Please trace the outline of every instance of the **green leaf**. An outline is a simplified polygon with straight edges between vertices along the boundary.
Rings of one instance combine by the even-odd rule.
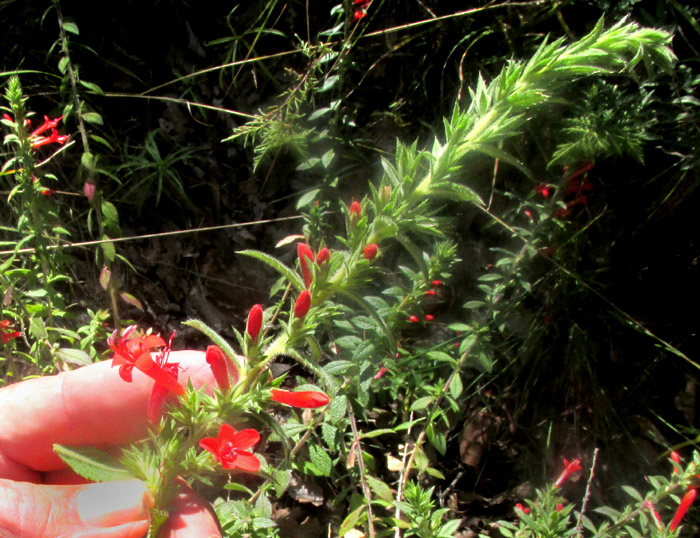
[[[100,243],[100,245],[106,258],[111,262],[115,261],[116,252],[114,244],[107,235],[103,235],[102,240],[105,242]]]
[[[86,88],[91,92],[101,96],[105,95],[104,94],[103,90],[96,84],[90,82],[82,81],[84,80],[79,80],[79,82],[82,86]]]
[[[296,205],[296,209],[298,210],[312,203],[320,191],[320,189],[312,189],[312,190],[304,194],[299,200]]]
[[[302,291],[306,288],[301,277],[294,271],[277,259],[265,253],[254,250],[244,250],[242,251],[237,251],[236,253],[254,258],[264,262],[284,276],[290,283],[296,287],[298,291]]]
[[[87,365],[92,363],[90,356],[84,351],[72,348],[60,348],[54,353],[58,358],[66,363],[81,366]]]
[[[89,480],[96,482],[101,482],[117,480],[124,480],[134,478],[132,474],[124,468],[117,458],[103,451],[93,447],[68,447],[54,443],[53,448],[55,453],[74,471],[81,476]]]
[[[375,494],[379,498],[389,503],[393,503],[393,495],[391,490],[387,484],[380,480],[370,475],[366,475],[365,478],[370,488]]]
[[[103,120],[101,115],[95,112],[86,112],[82,114],[83,120],[89,123],[100,125],[103,125]]]
[[[63,74],[65,75],[69,62],[69,58],[65,56],[64,56],[59,60],[58,67],[59,71]],[[64,115],[66,115],[65,112]]]
[[[144,310],[142,303],[135,297],[132,294],[125,292],[120,293],[120,298],[125,302],[135,307],[139,310],[143,312]]]
[[[450,384],[449,389],[450,394],[453,398],[457,399],[461,394],[463,390],[463,385],[459,373],[455,373],[455,374]]]
[[[332,461],[330,457],[322,447],[313,444],[309,446],[309,453],[311,462],[313,466],[312,472],[320,476],[330,476],[332,467]]]
[[[364,503],[348,514],[341,524],[339,531],[339,535],[341,538],[345,536],[350,530],[354,529],[360,520],[361,517],[364,513],[366,506]]]
[[[416,411],[424,409],[428,407],[432,402],[434,398],[431,396],[426,396],[416,400],[410,407],[410,411]]]
[[[78,27],[74,22],[68,21],[64,21],[62,25],[64,30],[67,32],[77,35],[79,35],[79,31]]]

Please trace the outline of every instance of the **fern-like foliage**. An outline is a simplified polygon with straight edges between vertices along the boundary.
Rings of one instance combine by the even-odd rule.
[[[649,67],[655,65],[669,70],[676,58],[669,46],[671,35],[662,30],[641,27],[624,19],[605,31],[602,18],[590,34],[569,46],[561,39],[549,43],[545,40],[528,61],[510,61],[493,81],[487,84],[481,76],[475,89],[470,90],[471,104],[465,109],[457,103],[450,118],[445,120],[443,141],[436,137],[429,157],[430,163],[429,170],[414,190],[411,197],[414,201],[424,197],[429,193],[449,189],[450,177],[466,154],[475,151],[498,157],[507,162],[523,168],[517,160],[500,149],[498,143],[517,134],[531,116],[533,109],[549,101],[557,89],[584,76],[598,76],[632,70],[641,60]]]

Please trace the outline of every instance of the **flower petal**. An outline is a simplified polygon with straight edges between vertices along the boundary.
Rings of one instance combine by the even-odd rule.
[[[220,427],[217,438],[220,443],[227,442],[233,442],[233,439],[236,433],[236,431],[233,427],[228,424],[223,423]]]
[[[218,438],[207,437],[199,440],[199,446],[204,449],[213,454],[217,461],[221,460],[220,459],[218,453],[220,444]]]
[[[244,451],[240,451],[237,454],[237,458],[233,462],[230,468],[234,469],[237,468],[246,471],[251,472],[255,472],[259,471],[260,467],[260,460],[253,454],[249,452]]]
[[[260,435],[256,430],[252,429],[247,429],[238,432],[234,434],[231,440],[233,446],[237,449],[246,449],[252,447],[260,441]]]

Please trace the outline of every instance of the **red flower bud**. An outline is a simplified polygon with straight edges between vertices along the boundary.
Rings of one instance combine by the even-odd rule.
[[[361,215],[362,209],[361,204],[357,201],[353,201],[350,206],[349,210],[351,218],[351,219],[354,218],[359,219]]]
[[[263,307],[259,304],[255,304],[251,309],[248,317],[246,329],[252,340],[255,341],[259,334],[262,326],[263,316]]]
[[[431,285],[435,287],[442,285],[444,283],[440,280],[433,280],[432,282],[431,280]]]
[[[205,358],[211,369],[217,383],[222,390],[228,390],[230,387],[230,383],[227,366],[227,360],[222,350],[216,345],[207,346]]]
[[[329,262],[330,258],[330,252],[328,248],[324,247],[319,251],[317,256],[316,259],[316,263],[319,265]]]
[[[426,315],[425,316],[425,321],[431,321],[435,318],[433,317],[435,316],[428,314]]]
[[[300,319],[304,317],[308,312],[310,308],[311,304],[311,293],[307,290],[303,290],[299,296],[296,301],[294,309],[294,313],[295,317]]]
[[[436,294],[437,293],[433,290],[427,290],[425,293],[426,296],[435,296]]]
[[[311,271],[308,265],[307,258],[313,262],[314,260],[314,255],[313,251],[307,244],[303,243],[299,243],[297,247],[300,264],[304,281],[306,288],[308,288],[312,282],[312,276]]]
[[[373,243],[368,245],[363,249],[363,254],[364,258],[368,260],[372,260],[376,257],[378,250],[378,245]]]
[[[272,389],[271,392],[272,396],[271,397],[274,401],[295,407],[304,408],[316,408],[324,406],[328,404],[330,400],[328,396],[320,392],[314,391],[305,391],[293,392],[276,389]]]
[[[418,322],[419,320],[419,319],[416,315],[412,315],[409,317],[409,321],[413,323]]]
[[[94,199],[95,193],[95,185],[91,183],[86,182],[84,185],[84,193],[87,198],[91,203]]]

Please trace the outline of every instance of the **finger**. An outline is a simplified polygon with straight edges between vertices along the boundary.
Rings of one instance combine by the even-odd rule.
[[[88,445],[102,447],[129,443],[145,437],[148,429],[147,404],[154,382],[139,371],[134,371],[132,383],[123,381],[108,360],[56,375],[29,380],[0,389],[0,423],[4,425],[0,432],[0,477],[6,476],[2,467],[2,459],[39,471],[48,471],[64,468],[63,463],[53,451],[53,443],[74,446]],[[171,352],[171,360],[180,363],[179,381],[185,384],[188,378],[198,387],[213,383],[213,377],[201,351],[188,351]]]
[[[160,538],[221,538],[222,534],[215,514],[210,504],[182,481],[179,492],[174,500],[170,516],[162,528],[158,536]]]
[[[79,538],[142,538],[149,528],[148,511],[154,500],[143,482],[136,480],[121,481],[77,486],[49,486],[0,479],[0,536],[15,536],[25,538],[56,538],[69,536]]]

